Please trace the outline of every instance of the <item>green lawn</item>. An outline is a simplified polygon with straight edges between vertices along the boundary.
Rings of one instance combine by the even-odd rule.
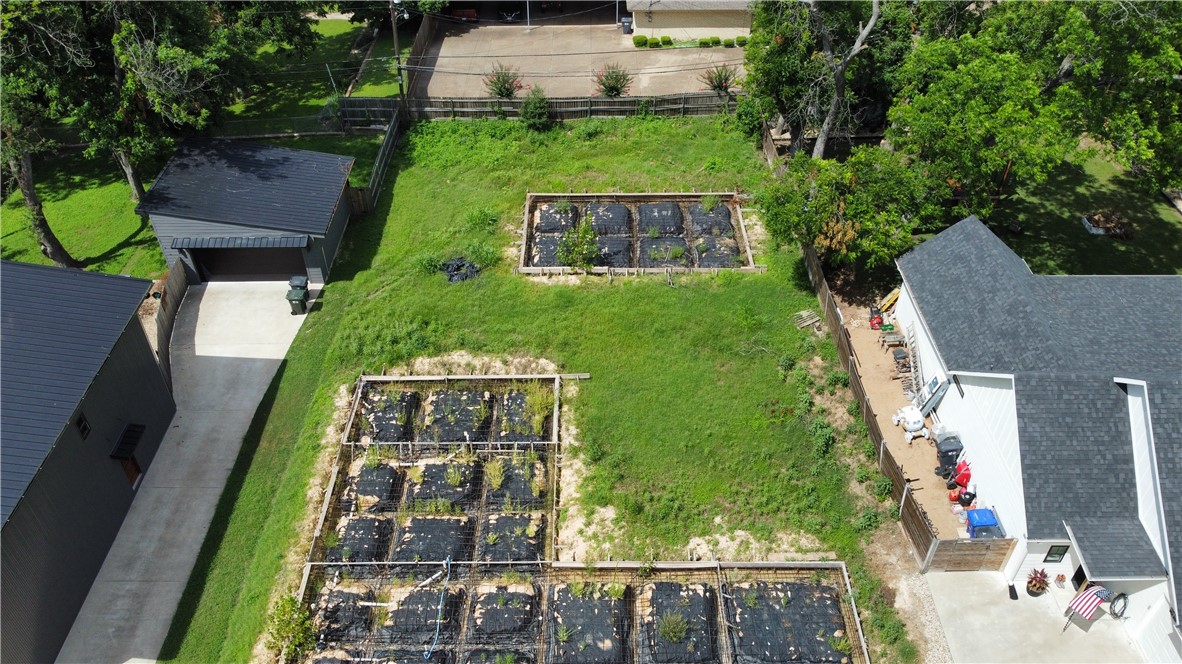
[[[848,493],[849,471],[823,442],[831,435],[819,419],[810,426],[802,369],[791,365],[818,352],[832,364],[835,349],[787,323],[791,313],[817,305],[797,256],[783,252],[761,256],[768,273],[679,277],[671,288],[662,278],[591,280],[579,285],[538,284],[516,275],[502,262],[472,281],[456,284],[416,269],[424,256],[493,255],[517,236],[502,227],[493,231],[466,226],[463,215],[480,206],[490,207],[507,224],[518,224],[525,191],[651,191],[755,189],[768,170],[741,135],[720,127],[718,118],[665,120],[635,118],[621,121],[588,121],[538,137],[509,121],[440,122],[416,126],[391,164],[390,184],[375,213],[351,225],[322,301],[304,325],[252,423],[160,657],[169,661],[244,661],[264,625],[264,612],[307,500],[307,485],[336,390],[363,370],[377,371],[412,358],[460,349],[489,354],[524,354],[550,358],[564,371],[591,372],[572,405],[591,472],[586,485],[588,503],[616,505],[621,537],[614,556],[675,555],[691,535],[714,533],[713,516],[766,537],[780,528],[807,530],[852,563],[862,609],[872,613],[869,623],[883,646],[875,651],[893,662],[914,659],[914,649],[862,563],[859,532],[874,524],[879,514],[860,505]]]
[[[1145,192],[1127,172],[1098,157],[1081,164],[1066,164],[1055,171],[1045,183],[1022,192],[1017,199],[1000,205],[990,220],[996,222],[1020,221],[1024,235],[1014,236],[1003,233],[1001,237],[1028,263],[1034,272],[1047,274],[1182,274],[1182,214],[1166,202],[1160,192]],[[1133,224],[1134,236],[1129,242],[1089,234],[1080,222],[1082,214],[1099,209],[1114,209],[1124,214]]]
[[[78,153],[64,153],[38,158],[34,169],[38,193],[43,198],[45,214],[51,228],[74,257],[85,262],[88,270],[156,279],[167,268],[150,224],[144,224],[134,212],[135,203],[130,198],[130,188],[117,164],[108,155],[89,160]],[[4,201],[0,222],[0,254],[5,259],[32,263],[51,264],[41,253],[30,226],[20,190],[12,192]]]
[[[266,48],[260,55],[260,59],[280,66],[279,71],[267,76],[272,82],[255,91],[252,95],[227,109],[226,125],[218,129],[219,133],[227,132],[238,135],[276,131],[315,131],[319,126],[308,117],[318,114],[334,92],[334,85],[343,94],[351,78],[357,71],[360,64],[360,56],[351,54],[350,49],[362,28],[361,24],[340,20],[323,19],[317,23],[316,30],[322,37],[315,49],[301,59],[278,55]]]
[[[352,96],[363,97],[383,97],[398,95],[399,89],[396,74],[396,64],[393,41],[389,34],[382,34],[375,45],[366,64],[358,85],[354,90]],[[407,26],[402,26],[399,30],[400,55],[404,64],[408,58],[416,33]]]

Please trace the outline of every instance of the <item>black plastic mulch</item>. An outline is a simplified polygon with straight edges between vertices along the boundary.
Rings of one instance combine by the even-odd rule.
[[[550,417],[545,418],[541,427],[541,431],[536,430],[527,413],[527,396],[524,391],[512,390],[498,397],[498,415],[496,425],[493,432],[493,441],[504,442],[537,442],[549,439],[547,425],[550,421]]]
[[[538,217],[534,225],[534,231],[541,233],[562,233],[574,226],[574,222],[578,217],[578,208],[572,204],[564,211],[559,211],[554,203],[545,203],[538,208]]]
[[[409,489],[407,495],[408,500],[417,503],[429,501],[445,501],[454,507],[466,508],[475,506],[479,501],[479,483],[476,476],[476,469],[471,463],[433,463],[422,466],[421,478],[417,481],[408,478]]]
[[[597,241],[599,252],[594,264],[601,267],[614,267],[621,268],[632,267],[632,241],[630,237],[618,236],[598,236]]]
[[[535,234],[533,238],[529,265],[541,267],[554,267],[559,265],[557,254],[561,236],[549,234]]]
[[[384,559],[390,543],[391,523],[385,519],[374,517],[357,517],[347,520],[343,533],[339,536],[339,545],[327,549],[326,562],[372,562]]]
[[[355,480],[356,492],[357,496],[375,499],[380,502],[392,501],[397,498],[401,491],[400,481],[402,474],[392,466],[382,463],[375,466],[364,465]]]
[[[372,662],[376,660],[382,664],[450,664],[456,661],[455,655],[447,648],[436,649],[429,658],[425,658],[426,646],[420,650],[389,650],[383,649],[375,650],[371,657],[367,657],[365,661]]]
[[[568,586],[560,585],[552,589],[550,608],[553,614],[547,625],[547,637],[549,652],[549,661],[574,664],[608,664],[625,662],[627,658],[626,648],[629,622],[627,607],[624,601],[595,596],[579,597],[572,594]],[[569,630],[563,635],[562,628]],[[566,636],[565,642],[559,636]]]
[[[480,271],[479,266],[463,257],[455,257],[443,263],[440,269],[446,274],[448,282],[452,283],[456,283],[468,280],[474,278],[479,275]]]
[[[692,266],[692,258],[688,244],[683,237],[664,237],[654,238],[642,237],[640,241],[639,266],[645,268],[678,267]]]
[[[483,644],[493,643],[501,647],[533,650],[541,625],[532,588],[523,584],[518,586],[501,585],[494,588],[483,586],[476,593],[473,601],[468,641]]]
[[[840,662],[849,656],[830,646],[829,638],[846,630],[840,606],[841,595],[829,586],[790,582],[772,583],[761,582],[734,585],[724,591],[727,619],[731,626],[730,633],[738,664],[775,664],[783,662]]]
[[[537,525],[531,528],[531,519],[529,515],[492,514],[485,517],[481,538],[476,544],[477,560],[493,562],[514,561],[512,562],[536,563],[540,560],[542,552],[541,546],[544,530],[544,522],[540,520]]]
[[[459,632],[464,595],[463,589],[449,586],[443,596],[443,607],[440,613],[441,592],[439,584],[413,590],[399,600],[397,606],[389,608],[386,622],[374,630],[375,637],[385,643],[396,643],[404,645],[429,645],[434,641],[438,625],[441,645],[451,645]],[[422,662],[423,651],[419,650],[418,655]]]
[[[396,544],[391,551],[390,560],[394,562],[441,562],[449,557],[454,561],[466,561],[472,559],[472,546],[473,525],[470,517],[409,517]]]
[[[657,233],[662,236],[680,235],[684,233],[681,210],[677,203],[672,202],[643,203],[638,206],[638,221],[637,230],[638,236],[647,236],[654,227]]]
[[[492,406],[491,396],[483,390],[434,390],[428,397],[425,407],[425,421],[420,439],[425,441],[452,442],[488,441]]]
[[[724,267],[741,267],[742,263],[737,244],[734,240],[722,237],[708,236],[699,239],[695,246],[698,266],[703,268]]]
[[[701,204],[695,203],[690,205],[688,209],[690,221],[690,226],[695,236],[699,237],[712,236],[734,237],[735,232],[729,207],[721,203],[715,205],[713,209],[708,212],[704,210]]]
[[[463,660],[464,664],[504,664],[507,662],[514,664],[534,664],[535,660],[533,656],[519,651],[498,649],[480,649],[469,653]]]
[[[716,599],[712,588],[702,584],[685,585],[671,582],[658,582],[650,586],[649,604],[652,614],[643,618],[643,633],[639,641],[640,652],[638,656],[640,664],[693,664],[717,661],[715,615]],[[678,614],[687,621],[687,630],[684,638],[676,642],[668,641],[659,634],[658,624],[662,617],[671,614]]]
[[[374,438],[377,442],[404,442],[413,440],[413,429],[415,416],[420,400],[418,392],[404,391],[392,396],[379,389],[375,389],[371,387],[367,395],[362,415],[369,423],[368,427],[372,430]]]
[[[363,594],[338,590],[330,590],[320,602],[320,607],[314,623],[318,625],[317,638],[317,648],[321,650],[332,645],[342,642],[353,642],[365,638],[369,631],[369,624],[371,617],[371,608],[367,606],[359,606],[358,601],[373,601],[373,595],[369,591]]]
[[[534,494],[534,478],[545,470],[541,464],[522,461],[518,462],[508,458],[504,462],[504,478],[500,487],[494,489],[491,484],[486,483],[486,504],[488,508],[508,511],[515,510],[539,508],[544,506],[545,497],[544,493]]]
[[[630,213],[626,205],[615,203],[596,203],[586,204],[586,217],[591,220],[592,226],[597,235],[631,235]]]

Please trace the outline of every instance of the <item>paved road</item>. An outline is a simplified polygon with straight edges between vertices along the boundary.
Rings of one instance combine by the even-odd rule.
[[[135,662],[156,660],[179,600],[209,526],[217,502],[257,407],[305,316],[292,316],[284,296],[288,287],[282,283],[225,283],[191,287],[179,312],[171,347],[177,413],[144,480],[118,535],[58,657],[58,662]]]

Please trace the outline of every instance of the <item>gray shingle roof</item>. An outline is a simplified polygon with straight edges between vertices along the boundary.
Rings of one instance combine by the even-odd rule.
[[[128,323],[132,320],[152,282],[124,277],[3,261],[0,265],[0,338],[0,382],[4,386],[0,398],[0,518],[6,522]]]
[[[354,161],[352,157],[226,140],[189,140],[180,146],[137,207],[137,212],[317,235],[325,235]]]
[[[1166,572],[1145,531],[1139,523],[1123,518],[1076,517],[1066,520],[1088,573],[1088,579],[1099,581],[1136,578],[1166,578]]]
[[[1017,374],[1014,379],[1028,536],[1035,539],[1066,539],[1067,535],[1061,521],[1083,518],[1117,519],[1136,514],[1136,478],[1133,464],[1130,423],[1126,393],[1109,377],[1068,374]]]

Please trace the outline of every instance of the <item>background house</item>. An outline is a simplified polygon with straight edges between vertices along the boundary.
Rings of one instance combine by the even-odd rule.
[[[693,39],[716,36],[725,39],[750,34],[752,18],[748,2],[737,0],[628,0],[626,5],[627,11],[632,13],[635,33],[651,37],[669,36],[675,39]]]
[[[168,265],[180,258],[192,282],[220,279],[257,280],[285,280],[294,275],[306,275],[313,283],[325,283],[351,213],[346,191],[354,159],[350,157],[234,141],[191,140],[184,143],[170,159],[137,208],[137,213],[149,215]]]
[[[1031,567],[1045,568],[1051,576],[1062,573],[1078,583],[1087,578],[1130,596],[1125,626],[1149,661],[1182,661],[1176,614],[1182,579],[1182,444],[1182,276],[1038,276],[976,218],[970,216],[897,260],[904,284],[896,310],[896,321],[906,334],[923,379],[950,383],[933,417],[962,438],[965,459],[971,462],[979,507],[993,507],[1008,535],[1019,541],[1003,572],[1020,587]]]
[[[175,404],[136,314],[152,283],[144,280],[4,261],[0,265],[0,335],[0,383],[0,511],[2,515],[0,581],[0,659],[6,662],[53,662],[114,540],[175,412]]]

